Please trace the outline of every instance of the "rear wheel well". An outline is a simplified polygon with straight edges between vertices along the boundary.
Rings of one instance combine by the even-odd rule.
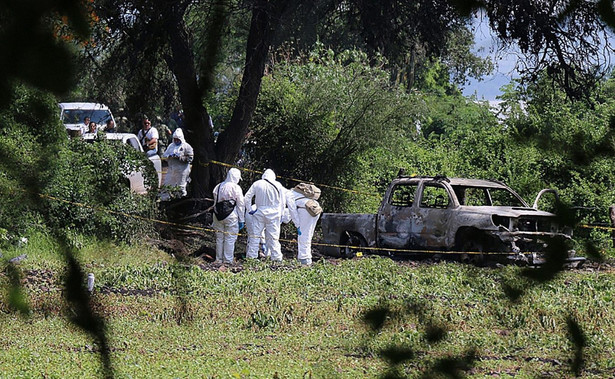
[[[340,256],[343,258],[353,258],[358,254],[356,253],[362,252],[360,248],[368,245],[363,235],[357,232],[351,231],[345,231],[341,234],[340,241]]]

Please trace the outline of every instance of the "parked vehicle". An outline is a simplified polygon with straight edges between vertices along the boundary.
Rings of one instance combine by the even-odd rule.
[[[142,147],[138,140],[136,135],[129,133],[103,133],[98,135],[104,136],[107,140],[118,141],[118,143],[127,144],[145,155]],[[144,183],[143,172],[139,171],[131,172],[127,177],[130,182],[130,187],[133,192],[140,194],[144,194],[148,192],[148,189]],[[157,173],[158,177],[158,185],[160,186],[162,182],[162,166],[160,156],[154,155],[147,159],[149,159]],[[94,142],[97,134],[87,133],[82,136],[86,142]]]
[[[554,190],[542,190],[531,208],[517,193],[499,181],[440,177],[406,177],[402,175],[391,181],[377,214],[322,214],[321,221],[324,243],[330,245],[323,250],[325,254],[344,257],[353,257],[359,252],[395,255],[433,256],[437,255],[463,260],[473,260],[479,262],[486,260],[504,261],[530,265],[544,264],[543,254],[549,244],[555,241],[566,243],[571,240],[572,228],[560,225],[555,214],[537,209],[538,197]],[[579,265],[586,258],[574,257],[574,250],[567,250],[569,265]]]
[[[71,136],[79,135],[84,124],[84,118],[89,117],[91,122],[95,122],[98,130],[103,130],[108,120],[112,120],[115,121],[109,108],[103,104],[83,102],[68,102],[66,103],[59,103],[60,113],[60,118]]]

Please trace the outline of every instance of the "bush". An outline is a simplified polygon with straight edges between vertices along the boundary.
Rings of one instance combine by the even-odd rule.
[[[77,231],[103,239],[129,241],[153,230],[151,222],[144,219],[155,218],[155,196],[157,192],[157,175],[148,159],[130,146],[101,138],[92,143],[77,139],[71,140],[67,147],[61,151],[57,164],[51,173],[51,177],[44,193],[49,196],[46,214],[51,227]],[[151,189],[148,195],[139,195],[131,193],[127,175],[143,168],[147,169],[145,177],[146,183]]]
[[[55,164],[55,154],[67,140],[65,131],[59,120],[57,104],[52,96],[43,92],[26,88],[18,85],[12,92],[12,98],[8,107],[0,110],[0,191],[3,195],[3,201],[0,207],[0,224],[14,234],[22,234],[29,228],[42,222],[36,207],[38,203],[40,190],[45,184],[42,174]]]
[[[107,239],[130,240],[135,234],[152,230],[151,222],[128,216],[133,215],[146,218],[154,217],[154,198],[157,187],[157,176],[151,164],[144,155],[127,146],[113,146],[107,141],[91,144],[78,140],[68,140],[66,132],[59,119],[56,99],[48,94],[21,86],[16,86],[9,107],[0,110],[0,190],[4,199],[0,207],[0,224],[12,235],[23,235],[31,228],[46,225],[58,231],[83,233]],[[153,188],[149,196],[140,196],[130,193],[125,174],[144,166],[146,171],[145,180]]]
[[[247,146],[247,151],[256,168],[269,167],[282,176],[321,183],[329,183],[338,187],[353,188],[359,184],[364,174],[356,172],[362,169],[361,156],[372,149],[392,146],[408,137],[406,126],[410,120],[415,118],[415,104],[413,96],[391,87],[388,74],[380,68],[370,66],[364,53],[354,50],[336,54],[317,45],[314,50],[298,62],[286,61],[277,64],[270,75],[264,78],[257,109],[254,116],[252,137]],[[322,188],[326,192],[322,198],[326,211],[343,210],[340,204],[346,205],[355,198],[353,194]],[[297,183],[288,180],[287,186],[292,187]],[[369,187],[368,192],[375,192],[373,183]]]

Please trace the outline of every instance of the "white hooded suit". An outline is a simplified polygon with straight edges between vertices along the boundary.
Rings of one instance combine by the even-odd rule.
[[[247,209],[251,209],[253,199],[256,206],[256,210],[252,216],[252,231],[257,238],[250,238],[248,242],[247,253],[247,258],[258,258],[258,253],[260,236],[265,230],[265,242],[267,249],[271,254],[271,260],[282,261],[281,247],[279,241],[280,227],[281,219],[286,202],[285,197],[286,190],[276,179],[275,173],[271,169],[267,169],[263,174],[261,179],[254,182],[245,195],[245,204]]]
[[[176,186],[180,187],[183,196],[187,195],[186,187],[188,178],[190,174],[190,163],[192,162],[194,154],[193,149],[185,140],[182,129],[178,129],[173,133],[173,137],[178,139],[182,142],[179,144],[171,143],[164,152],[163,158],[167,158],[168,167],[163,186]]]
[[[294,190],[287,191],[287,206],[292,220],[296,227],[300,229],[301,235],[297,235],[298,249],[298,254],[297,259],[304,264],[311,264],[312,255],[311,250],[311,243],[315,228],[320,215],[316,216],[312,216],[305,207],[305,204],[309,199],[302,194]]]
[[[231,168],[227,174],[226,180],[219,184],[214,188],[213,193],[214,203],[226,200],[234,200],[236,204],[232,213],[223,220],[218,220],[216,214],[213,215],[213,226],[216,231],[216,262],[234,263],[234,250],[235,244],[239,230],[238,223],[243,223],[245,209],[243,192],[241,188],[238,184],[241,178],[241,174],[239,170],[235,168]]]

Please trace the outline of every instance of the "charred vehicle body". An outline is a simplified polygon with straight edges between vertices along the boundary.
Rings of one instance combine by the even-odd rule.
[[[538,265],[544,263],[543,255],[548,245],[557,242],[557,246],[569,246],[573,229],[559,224],[555,214],[537,209],[538,200],[541,195],[554,190],[544,190],[540,192],[533,206],[529,206],[519,195],[503,183],[490,180],[438,177],[411,177],[399,176],[389,185],[377,214],[323,214],[321,218],[325,254],[350,258],[360,252],[390,255],[409,255],[417,257],[436,256],[479,262],[486,260],[512,262],[529,265]],[[574,256],[574,251],[566,249],[566,262],[571,265],[578,265],[586,259]]]

